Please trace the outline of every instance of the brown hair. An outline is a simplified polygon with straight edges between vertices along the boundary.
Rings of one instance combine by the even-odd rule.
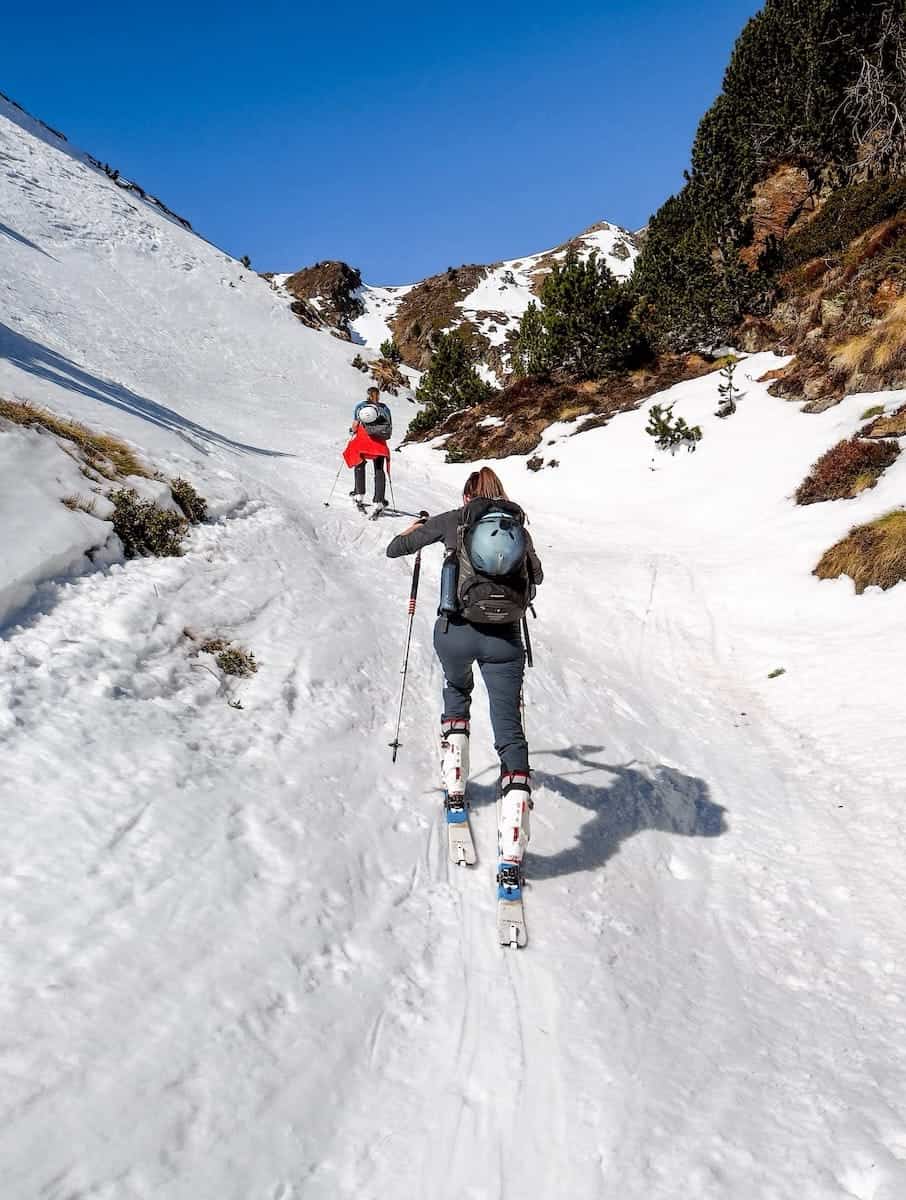
[[[379,398],[379,390],[377,386],[372,386],[367,389],[367,396],[370,397],[374,396]]]
[[[472,472],[466,481],[463,490],[463,495],[471,499],[479,498],[496,499],[508,499],[506,492],[497,474],[489,467],[485,466],[477,471]]]

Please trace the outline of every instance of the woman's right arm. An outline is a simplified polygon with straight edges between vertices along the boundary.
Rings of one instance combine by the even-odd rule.
[[[428,545],[444,540],[447,514],[438,514],[405,532],[394,537],[387,547],[386,552],[388,558],[395,558],[415,553]]]

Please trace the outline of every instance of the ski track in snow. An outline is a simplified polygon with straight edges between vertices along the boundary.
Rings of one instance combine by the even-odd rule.
[[[545,571],[526,699],[536,798],[526,893],[529,948],[505,952],[494,941],[494,757],[481,684],[473,712],[473,823],[480,864],[469,872],[448,864],[435,764],[440,677],[429,642],[440,557],[426,550],[398,764],[390,765],[410,566],[382,555],[397,520],[365,521],[338,495],[324,508],[349,410],[361,387],[347,348],[295,325],[266,287],[241,293],[238,265],[120,193],[53,145],[1,120],[7,154],[32,165],[10,172],[11,273],[2,275],[3,323],[58,357],[0,362],[2,388],[129,437],[172,474],[183,470],[216,500],[216,519],[192,531],[184,558],[115,563],[45,583],[0,635],[0,912],[0,1175],[4,1200],[336,1200],[463,1200],[619,1196],[628,1200],[897,1200],[906,1193],[906,1063],[903,827],[897,809],[898,759],[874,725],[895,722],[895,677],[867,637],[862,647],[887,715],[858,699],[858,670],[820,659],[809,621],[836,647],[873,613],[879,644],[897,628],[902,589],[857,603],[837,585],[779,584],[854,511],[786,515],[784,495],[867,400],[808,420],[752,385],[733,434],[743,444],[766,424],[774,474],[746,477],[735,522],[750,521],[751,541],[740,553],[712,496],[743,466],[711,453],[717,422],[694,457],[646,463],[638,412],[574,441],[552,429],[562,468],[528,478],[520,459],[500,468],[530,512]],[[463,473],[425,446],[393,458],[401,506],[452,507]],[[253,649],[260,669],[250,680],[224,680],[196,644],[215,633]],[[798,693],[762,683],[765,659],[782,651]],[[676,390],[692,420],[714,408],[708,382]],[[896,498],[902,472],[857,502],[863,514]],[[301,457],[256,455],[255,444]]]

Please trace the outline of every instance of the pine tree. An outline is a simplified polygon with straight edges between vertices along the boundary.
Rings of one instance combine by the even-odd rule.
[[[657,446],[661,449],[674,451],[684,444],[690,452],[695,450],[697,442],[703,437],[700,426],[689,427],[683,417],[672,417],[673,404],[666,406],[654,404],[649,412],[649,418],[645,433],[654,438]]]
[[[380,353],[383,358],[392,363],[397,364],[401,363],[401,352],[394,339],[386,339],[380,346]]]
[[[531,375],[544,374],[552,367],[547,350],[546,331],[543,318],[537,305],[533,300],[528,306],[521,319],[511,355],[511,363],[514,374],[519,378]]]
[[[901,0],[766,0],[763,9],[746,24],[733,50],[720,95],[700,122],[692,148],[691,169],[681,192],[668,200],[652,218],[633,281],[649,326],[661,343],[680,350],[720,338],[746,312],[763,313],[772,300],[773,276],[780,263],[764,257],[754,271],[740,260],[739,251],[751,243],[752,229],[748,217],[753,187],[781,162],[795,162],[823,185],[846,182],[854,173],[906,169],[906,18]]]
[[[409,426],[411,433],[433,428],[451,414],[486,400],[493,390],[476,372],[465,342],[455,330],[439,336],[429,367],[423,376],[416,393],[417,400],[425,406]]]
[[[718,386],[718,392],[721,398],[719,407],[715,415],[724,419],[736,411],[736,401],[742,393],[735,385],[734,378],[736,367],[736,360],[731,358],[719,372],[722,382]]]
[[[646,341],[633,314],[633,298],[595,253],[582,263],[575,248],[571,246],[562,264],[557,263],[540,288],[541,310],[532,302],[521,319],[512,358],[517,375],[533,374],[556,369],[578,379],[599,378],[609,370],[634,365],[646,356]]]

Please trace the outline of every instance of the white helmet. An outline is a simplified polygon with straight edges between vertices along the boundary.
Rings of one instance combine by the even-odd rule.
[[[358,412],[358,419],[361,423],[370,424],[378,420],[379,416],[378,408],[371,404],[366,404],[361,407]]]

